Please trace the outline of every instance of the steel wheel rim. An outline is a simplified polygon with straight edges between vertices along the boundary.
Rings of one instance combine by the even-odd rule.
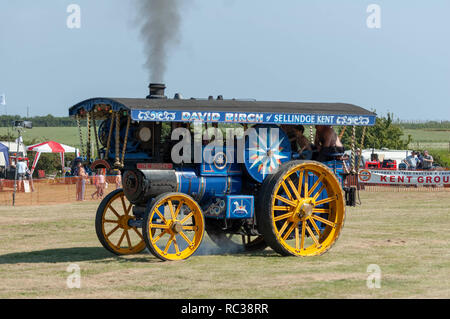
[[[164,260],[183,260],[193,255],[200,245],[202,241],[204,233],[204,222],[203,215],[199,206],[193,199],[186,195],[181,194],[169,195],[162,198],[155,203],[150,211],[147,225],[149,244],[151,249],[156,256]]]
[[[128,222],[135,219],[135,217],[131,215],[132,204],[128,202],[122,190],[113,196],[108,202],[102,214],[102,233],[105,240],[109,247],[117,253],[122,255],[140,253],[145,247],[144,239],[140,231],[135,227],[128,226]],[[121,246],[125,243],[125,247]]]
[[[345,209],[341,187],[335,176],[325,166],[307,163],[295,166],[287,171],[280,179],[275,186],[271,206],[272,225],[278,241],[290,254],[300,256],[309,256],[320,255],[327,251],[336,241],[343,226],[345,215]],[[306,176],[315,176],[313,185],[308,185]],[[325,198],[319,199],[323,191],[327,192]]]

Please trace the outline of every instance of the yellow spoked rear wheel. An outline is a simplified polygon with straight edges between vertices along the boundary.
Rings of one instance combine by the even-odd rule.
[[[140,230],[135,227],[129,226],[129,221],[135,219],[131,211],[133,205],[127,201],[122,189],[114,191],[106,196],[101,203],[97,211],[95,224],[96,228],[96,232],[100,242],[106,249],[115,254],[120,255],[136,254],[145,249],[145,242]]]
[[[185,194],[179,193],[166,193],[157,197],[144,217],[143,232],[144,239],[150,251],[158,258],[162,260],[181,260],[186,259],[193,255],[202,242],[205,228],[204,218],[201,209],[195,200],[191,197]]]
[[[266,180],[262,188],[258,221],[265,240],[273,249],[283,255],[308,256],[320,255],[329,250],[338,238],[344,223],[345,215],[345,203],[341,185],[332,171],[326,166],[318,162],[310,161],[293,161],[282,166],[276,174]]]

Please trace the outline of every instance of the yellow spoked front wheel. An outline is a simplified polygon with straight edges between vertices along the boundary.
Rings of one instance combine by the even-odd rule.
[[[121,188],[112,192],[105,197],[101,203],[97,211],[95,224],[97,236],[102,245],[111,252],[118,255],[125,255],[138,253],[145,249],[145,242],[140,230],[135,227],[130,226],[129,222],[135,219],[131,212],[132,204],[128,202]]]
[[[150,251],[158,258],[162,260],[181,260],[186,259],[193,255],[202,242],[205,228],[204,218],[201,209],[195,200],[191,197],[185,194],[179,193],[166,193],[157,197],[144,217],[143,232],[144,239]]]
[[[320,255],[329,250],[338,238],[344,223],[345,215],[345,205],[342,187],[333,172],[326,166],[318,162],[310,161],[293,161],[282,166],[276,174],[266,180],[261,190],[261,196],[258,221],[265,240],[274,250],[283,255],[308,256]]]

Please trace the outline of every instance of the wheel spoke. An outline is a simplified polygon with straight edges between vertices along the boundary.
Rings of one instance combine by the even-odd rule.
[[[132,245],[131,240],[129,235],[128,230],[125,230],[126,234],[127,242],[130,249],[132,248]]]
[[[283,188],[285,192],[289,199],[290,200],[292,201],[293,199],[291,192],[288,190],[287,186],[283,180],[281,184],[281,185]]]
[[[322,234],[321,234],[320,230],[314,220],[310,217],[309,216],[309,220],[317,234],[319,238],[320,238]]]
[[[172,202],[171,200],[168,200],[168,203],[167,201],[169,208],[172,219],[173,220],[175,220],[175,215],[173,207]]]
[[[313,211],[313,213],[326,213],[326,214],[330,213],[330,210],[326,208],[314,208]]]
[[[173,241],[175,249],[177,255],[180,254],[179,247],[175,236],[174,235]]]
[[[325,176],[326,175],[322,174],[311,188],[308,193],[308,197],[310,197],[319,184],[320,184]]]
[[[117,245],[115,246],[120,248],[120,246],[125,236],[126,230],[124,230],[121,236]]]
[[[127,210],[126,215],[129,215],[130,212],[132,207],[132,203],[131,202]]]
[[[287,213],[282,215],[280,215],[274,218],[275,223],[277,221],[278,221],[288,218],[292,216],[292,212]]]
[[[121,227],[118,225],[113,229],[107,234],[106,233],[106,237],[108,237],[118,229]]]
[[[106,223],[118,223],[119,221],[118,220],[114,220],[104,219],[103,222]]]
[[[128,215],[128,213],[125,202],[125,196],[123,195],[119,198],[121,198],[121,201],[123,209],[125,213],[125,215]]]
[[[160,213],[159,208],[159,207],[155,209],[156,214],[160,217],[165,224],[167,224],[167,221],[164,216]]]
[[[283,240],[286,240],[292,232],[296,226],[296,223],[292,223],[292,224],[288,230],[283,237]]]
[[[152,244],[156,244],[157,241],[161,239],[161,237],[167,233],[168,233],[168,230],[166,230],[162,231],[156,238],[154,238],[152,242],[154,243]]]
[[[193,225],[189,226],[182,226],[182,229],[185,230],[197,231],[198,227]]]
[[[323,191],[325,189],[325,185],[322,185],[322,186],[316,194],[314,195],[313,199],[314,201],[317,200],[317,199]],[[318,205],[320,204],[315,204]]]
[[[278,211],[290,211],[291,209],[290,207],[286,206],[275,206],[274,205],[273,210]]]
[[[142,235],[136,228],[137,227],[132,227],[132,228],[137,234],[141,239],[141,240],[145,240],[144,239]]]
[[[283,233],[289,224],[291,222],[288,220],[286,220],[282,227],[279,231],[279,237],[281,237]]]
[[[166,224],[149,224],[149,227],[153,229],[169,229],[169,226]]]
[[[165,253],[163,254],[167,254],[168,250],[169,249],[171,244],[173,241],[175,235],[171,235],[171,236],[168,242],[167,243],[167,244],[163,252]]]
[[[180,222],[180,224],[184,224],[187,220],[193,216],[195,214],[192,212],[191,211],[188,215],[183,218]]]
[[[178,216],[180,211],[181,211],[181,207],[183,206],[183,201],[180,200],[176,210],[175,213],[175,220]]]
[[[187,242],[189,246],[193,246],[193,244],[190,240],[186,235],[184,232],[180,231],[179,233],[183,239]]]
[[[295,229],[295,235],[296,245],[296,249],[299,250],[300,248],[300,240],[299,229],[297,226]]]
[[[306,175],[305,173],[304,186],[304,190],[305,198],[308,193],[309,192],[308,187],[309,172],[305,171]]]
[[[278,195],[277,196],[276,194],[275,199],[277,199],[291,206],[295,207],[297,206],[296,203],[285,198]]]
[[[316,215],[312,215],[311,217],[316,220],[325,224],[334,228],[336,228],[337,225],[334,223],[330,221]]]
[[[115,214],[117,218],[120,218],[120,216],[116,210],[110,205],[107,207]]]
[[[328,197],[330,198],[323,199],[315,203],[316,207],[317,206],[327,203],[334,201],[337,198],[333,197]]]
[[[304,248],[305,234],[305,229],[306,223],[304,219],[302,222],[301,242],[300,245],[300,249],[303,249]]]
[[[290,176],[285,179],[289,182],[288,183],[293,191],[298,201],[299,200],[301,199],[301,196],[291,179]]]
[[[305,223],[305,227],[310,236],[313,240],[316,246],[319,246],[320,245],[312,231],[309,226]]]
[[[299,178],[299,182],[298,187],[297,190],[298,188],[298,192],[300,195],[302,191],[303,181],[304,171],[302,171],[304,170],[300,171]]]

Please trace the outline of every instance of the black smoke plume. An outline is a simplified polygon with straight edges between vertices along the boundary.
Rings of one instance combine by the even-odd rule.
[[[180,29],[182,16],[181,11],[182,6],[191,0],[137,0],[137,20],[140,27],[140,31],[141,37],[144,41],[145,52],[147,56],[147,60],[145,64],[150,73],[150,82],[163,83],[167,67],[167,61],[169,50],[177,45],[180,39]]]

